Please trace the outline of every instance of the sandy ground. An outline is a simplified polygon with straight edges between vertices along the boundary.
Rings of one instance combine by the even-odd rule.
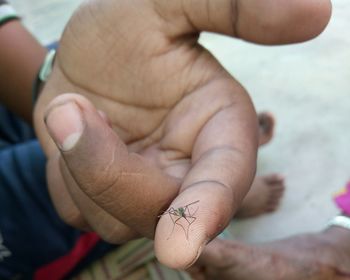
[[[253,242],[267,241],[301,232],[321,230],[337,211],[332,202],[332,195],[343,186],[350,176],[350,95],[350,34],[350,2],[346,0],[336,0],[334,4],[333,18],[327,30],[319,37],[311,42],[292,46],[274,47],[263,47],[212,34],[202,34],[201,41],[247,89],[250,93],[258,111],[268,110],[274,113],[277,119],[277,128],[275,138],[271,144],[261,150],[259,154],[258,173],[263,174],[279,172],[286,176],[287,190],[280,209],[276,213],[247,221],[233,223],[231,230],[237,239]],[[81,0],[11,0],[13,4],[23,16],[24,23],[45,44],[57,39],[70,15]]]

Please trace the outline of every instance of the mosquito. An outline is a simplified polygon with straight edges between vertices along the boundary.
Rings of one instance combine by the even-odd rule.
[[[179,225],[184,231],[184,232],[188,241],[189,228],[196,220],[197,218],[193,215],[195,215],[199,207],[193,212],[191,212],[189,206],[191,206],[199,202],[199,200],[198,200],[181,207],[180,207],[176,209],[173,207],[171,207],[158,217],[161,217],[168,214],[170,217],[173,223],[173,227],[171,232],[168,238],[166,239],[169,239],[173,232],[175,227],[175,225]],[[181,219],[185,220],[188,224],[187,231],[186,229],[180,222]]]

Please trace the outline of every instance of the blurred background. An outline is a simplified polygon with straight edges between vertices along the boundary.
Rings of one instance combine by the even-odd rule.
[[[332,20],[324,33],[313,41],[297,45],[277,47],[264,47],[221,36],[206,33],[201,36],[200,42],[219,59],[230,73],[244,85],[251,95],[258,111],[271,111],[277,119],[276,135],[271,143],[259,151],[258,174],[266,174],[277,172],[285,175],[287,190],[279,210],[273,214],[232,224],[231,230],[235,238],[249,242],[260,242],[288,236],[292,234],[323,229],[329,219],[338,212],[332,201],[334,194],[345,186],[345,182],[350,179],[350,5],[349,0],[335,0]],[[24,23],[44,45],[58,40],[66,22],[82,0],[10,0],[22,17]]]

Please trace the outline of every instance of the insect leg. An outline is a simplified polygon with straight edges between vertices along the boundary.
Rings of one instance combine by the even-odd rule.
[[[196,201],[189,204],[184,207],[184,209],[185,213],[187,209],[188,215],[188,216],[192,216],[196,213],[199,208],[198,206],[197,209],[193,212],[195,213],[191,214],[189,206],[190,206],[199,202],[199,200]]]
[[[172,230],[167,239],[168,240],[172,234],[174,230],[176,222],[179,218],[180,218],[182,217],[177,218],[177,219],[172,216],[174,216],[178,217],[178,215],[174,208],[172,206],[168,211],[168,213],[173,223],[173,225]]]
[[[174,224],[174,225],[176,224],[180,226],[183,230],[185,234],[187,241],[188,239],[188,230],[186,231],[185,227],[180,223],[177,222],[182,218],[185,218],[187,220],[185,216],[179,216],[181,217],[177,218]]]
[[[187,207],[194,204],[198,203],[200,200],[196,200],[198,201],[195,201],[186,205],[186,207]]]
[[[157,217],[159,218],[167,214],[174,214],[175,210],[172,206],[171,208],[170,208],[162,213],[162,214]]]

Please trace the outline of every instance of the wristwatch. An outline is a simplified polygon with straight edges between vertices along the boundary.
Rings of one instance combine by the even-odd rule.
[[[6,2],[7,1],[0,0],[0,26],[11,20],[18,19],[20,19],[19,18],[16,12],[13,7]]]
[[[335,226],[344,228],[350,230],[350,217],[345,216],[343,215],[339,215],[335,217],[328,223],[329,228],[331,226]]]
[[[34,106],[38,97],[43,83],[46,82],[50,74],[51,74],[56,52],[55,50],[50,50],[47,54],[43,63],[41,67],[33,84],[32,95],[33,104]]]

